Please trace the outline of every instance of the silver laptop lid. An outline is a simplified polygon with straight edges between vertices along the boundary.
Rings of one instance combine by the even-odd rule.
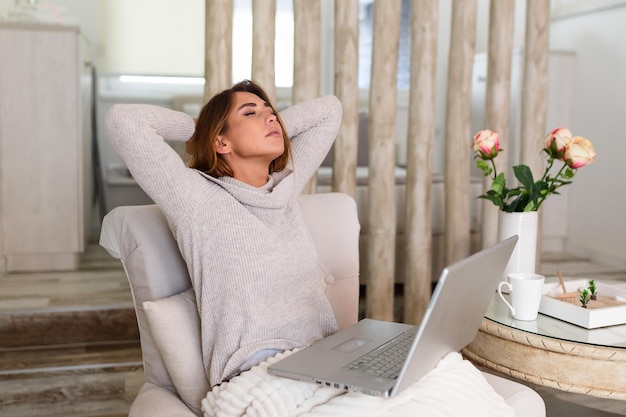
[[[440,277],[404,366],[391,393],[392,396],[414,383],[431,370],[447,353],[461,350],[474,339],[499,281],[518,239],[516,235],[445,268]]]

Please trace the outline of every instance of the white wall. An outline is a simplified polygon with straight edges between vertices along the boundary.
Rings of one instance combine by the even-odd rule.
[[[612,9],[554,20],[551,26],[550,43],[552,48],[572,50],[577,53],[577,67],[575,71],[576,88],[574,92],[572,133],[591,139],[598,155],[594,163],[579,170],[570,189],[570,231],[567,248],[573,252],[618,266],[626,267],[626,182],[622,174],[626,152],[626,47],[626,35],[626,5]]]
[[[99,60],[101,72],[114,72],[130,74],[153,74],[157,71],[159,75],[195,75],[202,76],[204,72],[204,38],[205,4],[204,0],[187,0],[183,3],[169,0],[101,0],[101,28],[99,40],[103,46]]]
[[[100,2],[109,0],[56,0],[52,1],[40,1],[40,12],[54,20],[55,16],[60,16],[61,23],[77,24],[81,27],[81,31],[91,47],[92,53],[99,48],[99,38],[100,24],[99,20],[100,10]],[[0,17],[5,17],[10,11],[15,9],[16,4],[16,0],[0,0]],[[27,2],[22,0],[22,4]]]
[[[39,1],[39,8],[42,13],[51,13],[55,8],[65,15],[64,23],[72,23],[77,20],[82,33],[89,42],[91,55],[100,73],[111,72],[134,74],[152,74],[156,72],[160,75],[204,75],[204,30],[205,0],[185,0],[184,3],[171,0],[54,0],[52,1]],[[4,15],[14,8],[16,0],[0,0],[0,15]]]

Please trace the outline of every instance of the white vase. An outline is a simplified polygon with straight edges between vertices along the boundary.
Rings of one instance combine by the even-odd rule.
[[[538,212],[534,211],[528,212],[516,212],[510,213],[499,211],[499,217],[498,240],[501,241],[514,235],[518,235],[519,239],[503,274],[503,280],[507,280],[508,274],[513,273],[535,273],[536,265],[536,260],[538,228]]]

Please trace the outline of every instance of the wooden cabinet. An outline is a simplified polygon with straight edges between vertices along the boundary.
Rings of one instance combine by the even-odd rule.
[[[0,23],[0,250],[4,271],[68,270],[78,268],[80,255],[84,250],[89,229],[92,189],[90,109],[91,87],[91,71],[84,60],[83,45],[78,27],[15,23]]]

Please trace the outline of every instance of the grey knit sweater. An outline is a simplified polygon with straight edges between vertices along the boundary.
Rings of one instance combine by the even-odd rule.
[[[290,138],[293,151],[293,164],[283,171],[271,175],[266,186],[256,188],[230,177],[214,178],[187,167],[178,155],[165,141],[186,141],[194,131],[194,120],[186,114],[150,105],[116,104],[108,111],[106,122],[109,139],[141,187],[158,205],[165,215],[187,265],[194,288],[201,321],[202,354],[206,372],[212,386],[221,382],[239,368],[246,359],[261,349],[289,349],[305,346],[334,332],[337,326],[331,307],[325,295],[324,273],[318,263],[315,247],[304,223],[297,202],[297,196],[318,167],[332,145],[340,124],[342,106],[335,96],[327,96],[295,105],[280,113]]]

